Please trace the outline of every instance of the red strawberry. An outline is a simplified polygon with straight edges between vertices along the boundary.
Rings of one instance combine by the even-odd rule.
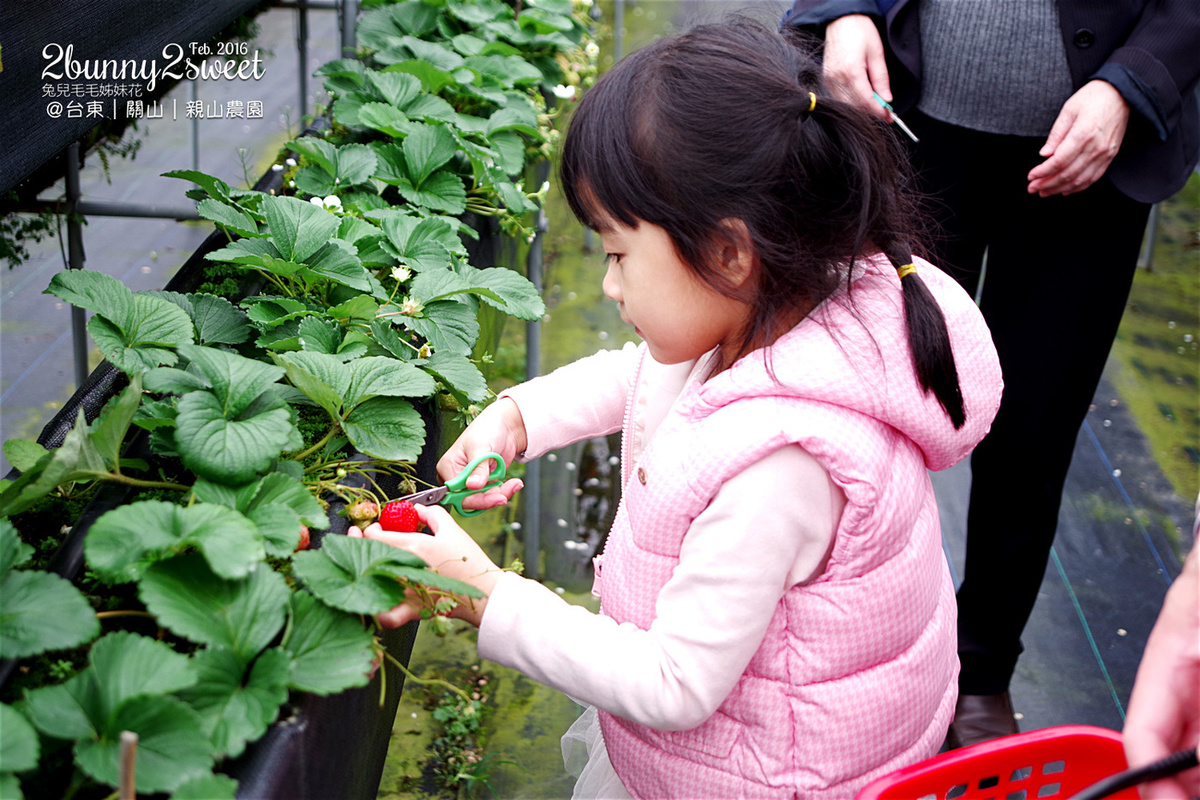
[[[385,530],[396,532],[416,532],[420,524],[415,508],[411,502],[403,501],[393,501],[386,504],[379,518],[380,525]]]
[[[300,536],[299,543],[296,549],[297,552],[308,548],[310,543],[310,533],[308,527],[302,524],[300,528]]]

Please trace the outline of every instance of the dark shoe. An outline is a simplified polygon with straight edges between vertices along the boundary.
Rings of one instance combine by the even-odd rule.
[[[960,695],[957,700],[954,718],[949,728],[946,741],[946,749],[955,749],[1013,734],[1019,731],[1014,715],[1010,694],[1006,691],[1000,694],[988,695]]]

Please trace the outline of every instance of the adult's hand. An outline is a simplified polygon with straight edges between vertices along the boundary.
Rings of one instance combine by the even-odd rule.
[[[1029,193],[1045,197],[1059,194],[1068,195],[1086,189],[1102,176],[1117,153],[1124,137],[1130,113],[1128,104],[1114,86],[1105,81],[1093,80],[1084,85],[1065,102],[1039,154],[1047,159],[1028,173]]]
[[[882,42],[874,21],[868,15],[850,14],[831,21],[826,28],[823,61],[824,74],[835,96],[859,106],[871,114],[889,122],[892,115],[872,98],[872,91],[890,102],[892,97]]]
[[[1185,748],[1197,748],[1200,737],[1200,547],[1194,547],[1184,564],[1183,570],[1168,591],[1162,609],[1149,637],[1136,676],[1123,732],[1126,757],[1130,767],[1143,766]],[[1166,800],[1182,800],[1200,795],[1200,768],[1194,768],[1173,778],[1142,785],[1142,797]]]

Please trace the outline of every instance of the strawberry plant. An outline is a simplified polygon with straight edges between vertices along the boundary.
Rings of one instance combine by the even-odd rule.
[[[200,187],[188,192],[225,238],[206,258],[219,270],[243,275],[239,289],[223,296],[201,292],[135,292],[102,273],[74,269],[55,276],[47,291],[92,313],[88,328],[101,354],[124,375],[117,391],[92,422],[81,410],[59,448],[14,439],[4,446],[17,474],[0,483],[0,659],[43,659],[0,689],[0,796],[104,796],[117,781],[119,741],[124,730],[138,733],[137,790],[179,797],[232,798],[237,782],[222,773],[303,695],[331,695],[369,684],[385,652],[372,618],[415,592],[443,611],[449,594],[477,596],[409,554],[371,540],[328,535],[333,505],[361,524],[377,517],[391,487],[412,491],[415,459],[429,447],[422,407],[468,413],[487,400],[481,319],[538,319],[545,311],[537,291],[520,274],[473,258],[472,248],[487,220],[509,235],[526,239],[545,187],[525,189],[531,163],[549,156],[555,141],[547,98],[562,82],[578,86],[593,72],[582,21],[567,0],[407,0],[363,4],[356,58],[334,60],[317,71],[331,95],[327,133],[289,141],[283,193],[238,189],[193,169],[167,173]],[[10,520],[102,484],[125,490],[122,502],[79,525],[86,570],[73,585],[36,567]]]

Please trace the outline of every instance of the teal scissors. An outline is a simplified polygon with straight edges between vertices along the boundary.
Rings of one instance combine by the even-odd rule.
[[[501,485],[504,481],[506,473],[504,460],[498,453],[488,452],[473,459],[457,476],[441,486],[407,495],[396,499],[423,505],[441,504],[451,506],[462,516],[473,516],[481,513],[483,509],[464,509],[462,505],[463,500],[470,496]],[[478,465],[490,459],[494,461],[496,466],[492,469],[484,486],[477,489],[466,489],[466,480]]]

